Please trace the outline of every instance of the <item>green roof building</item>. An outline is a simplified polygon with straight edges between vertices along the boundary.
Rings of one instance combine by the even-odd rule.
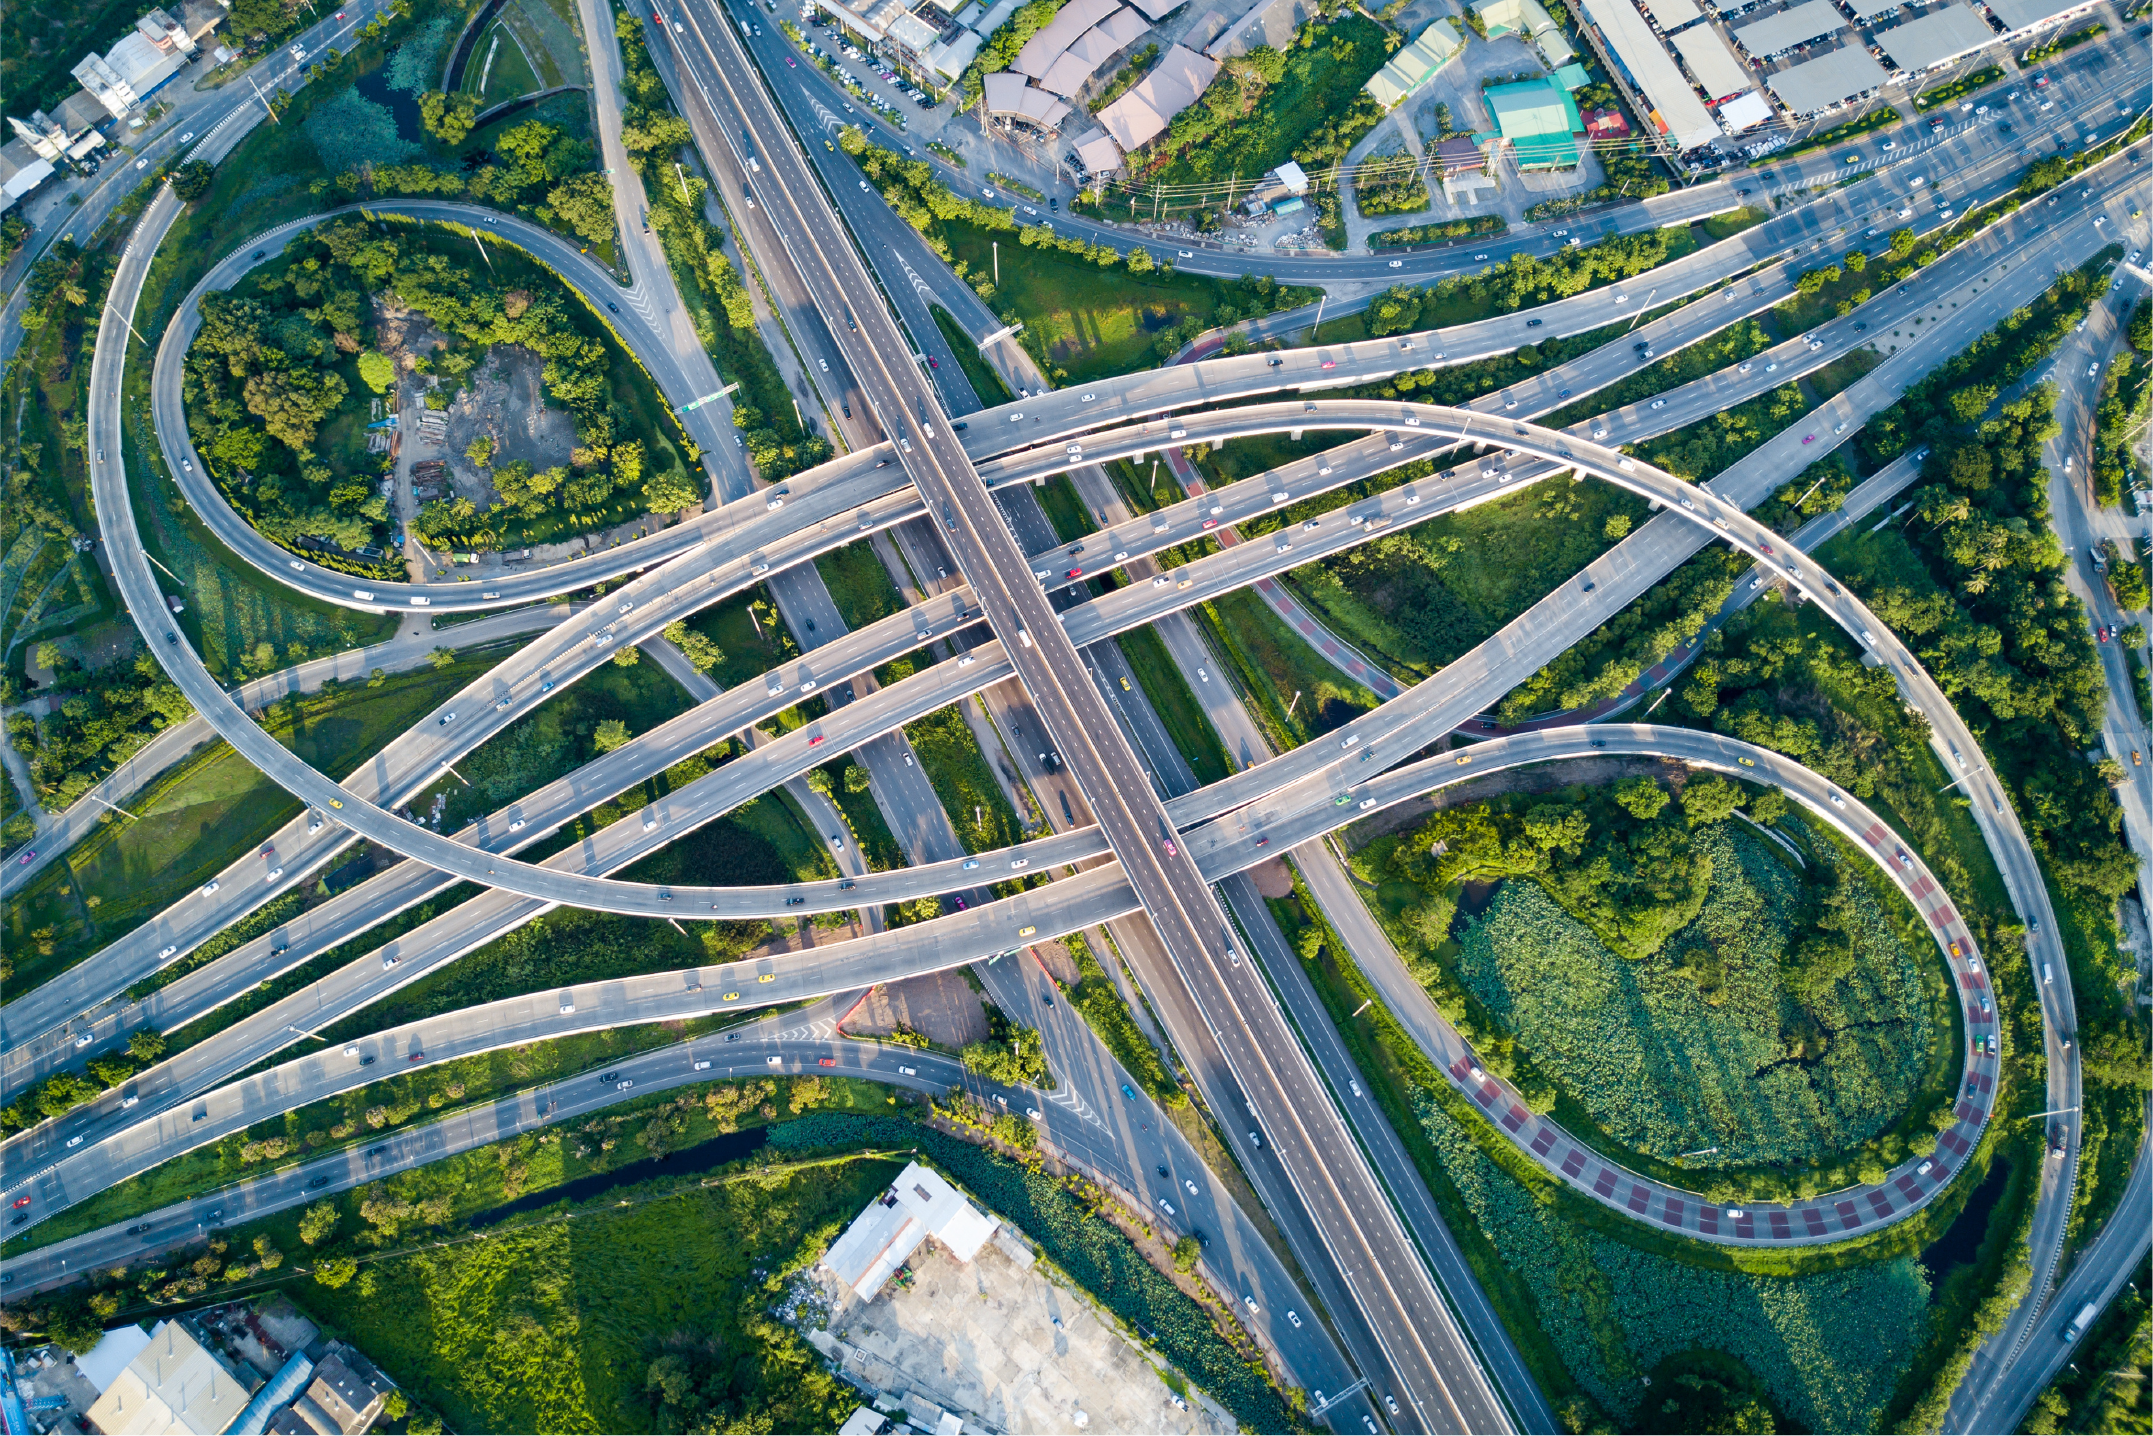
[[[1549,76],[1533,80],[1489,87],[1482,93],[1502,137],[1513,146],[1520,170],[1575,168],[1581,159],[1577,137],[1582,136],[1586,127],[1570,93]]]

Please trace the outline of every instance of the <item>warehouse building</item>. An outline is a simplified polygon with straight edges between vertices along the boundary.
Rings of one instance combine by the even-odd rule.
[[[1503,139],[1511,144],[1519,170],[1574,168],[1579,162],[1584,123],[1569,92],[1549,76],[1533,80],[1488,87],[1482,94]]]
[[[1891,79],[1881,64],[1863,48],[1847,46],[1768,76],[1764,82],[1788,113],[1798,118],[1810,116],[1881,88]]]
[[[1450,63],[1463,49],[1464,41],[1450,21],[1439,19],[1431,24],[1411,43],[1403,47],[1366,83],[1365,90],[1387,109],[1394,109]]]

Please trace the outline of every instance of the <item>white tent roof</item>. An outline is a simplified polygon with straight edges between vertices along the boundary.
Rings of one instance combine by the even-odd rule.
[[[1736,135],[1771,119],[1774,113],[1769,102],[1757,90],[1749,90],[1721,105],[1717,111],[1719,122],[1729,135]]]
[[[102,1394],[135,1357],[149,1345],[151,1335],[138,1324],[131,1324],[107,1330],[99,1343],[88,1352],[77,1358],[75,1364],[82,1376]]]
[[[1989,0],[1988,8],[1993,16],[2004,25],[2006,34],[2014,34],[2066,15],[2093,10],[2092,0]]]

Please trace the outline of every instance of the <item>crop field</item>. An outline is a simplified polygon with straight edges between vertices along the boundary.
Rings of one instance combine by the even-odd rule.
[[[1660,1403],[1639,1380],[1666,1357],[1701,1347],[1738,1359],[1762,1383],[1791,1430],[1874,1431],[1912,1353],[1925,1338],[1930,1289],[1921,1265],[1911,1255],[1794,1278],[1696,1268],[1582,1227],[1505,1175],[1437,1103],[1417,1096],[1418,1119],[1477,1223],[1508,1265],[1529,1286],[1542,1329],[1579,1385],[1629,1429],[1655,1430]]]
[[[1866,1142],[1899,1117],[1921,1088],[1932,1040],[1930,1009],[1916,958],[1901,947],[1868,889],[1853,884],[1851,904],[1860,917],[1853,973],[1805,1006],[1785,994],[1779,963],[1799,937],[1800,880],[1757,839],[1722,824],[1697,834],[1711,861],[1711,886],[1699,916],[1651,956],[1634,963],[1616,955],[1533,882],[1505,881],[1483,913],[1462,926],[1457,975],[1594,1123],[1620,1144],[1664,1160],[1716,1146],[1710,1166],[1807,1162]]]

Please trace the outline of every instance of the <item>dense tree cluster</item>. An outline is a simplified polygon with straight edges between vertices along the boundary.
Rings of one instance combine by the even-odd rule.
[[[59,811],[77,799],[93,784],[94,777],[148,741],[155,732],[192,714],[191,705],[150,654],[87,669],[54,643],[39,644],[36,658],[54,673],[54,685],[63,695],[57,708],[37,720],[18,708],[9,713],[7,741],[26,759],[37,796],[49,811]],[[11,676],[0,684],[0,701],[13,703],[21,697],[17,678]]]
[[[1397,845],[1392,861],[1400,876],[1436,895],[1458,883],[1510,876],[1532,877],[1616,952],[1634,960],[1649,956],[1697,915],[1712,877],[1712,860],[1691,841],[1694,828],[1726,819],[1745,800],[1741,787],[1717,778],[1693,779],[1683,787],[1678,803],[1655,781],[1640,776],[1577,798],[1551,798],[1516,813],[1482,803],[1440,810],[1408,840]],[[1447,931],[1451,918],[1448,901],[1433,895],[1416,915],[1415,924],[1430,934]]]
[[[427,357],[428,366],[451,379],[468,374],[493,344],[517,344],[543,357],[546,398],[576,415],[577,443],[569,466],[534,471],[528,464],[508,464],[492,471],[504,514],[527,520],[556,509],[585,513],[602,508],[620,491],[637,492],[654,512],[681,509],[699,496],[673,471],[647,475],[642,441],[625,437],[629,417],[609,400],[606,346],[578,318],[563,291],[519,289],[433,248],[422,231],[383,232],[360,218],[331,223],[293,240],[285,267],[256,275],[243,289],[204,296],[203,326],[186,363],[190,432],[229,497],[265,534],[288,543],[315,537],[350,552],[379,539],[387,521],[386,504],[364,473],[339,474],[330,458],[315,451],[321,426],[344,402],[350,387],[338,369],[349,354],[365,387],[386,386],[383,356],[370,350],[376,292],[425,317],[455,342]],[[435,544],[495,542],[499,517],[461,497],[428,503],[415,527]]]
[[[606,178],[591,168],[595,156],[589,142],[572,137],[559,127],[533,119],[504,130],[493,142],[493,151],[473,150],[459,167],[441,167],[417,161],[391,164],[366,164],[339,174],[333,186],[345,195],[417,195],[464,196],[528,215],[542,224],[560,223],[592,245],[610,243],[616,233],[611,190]],[[623,131],[632,146],[648,138],[649,130],[631,125]],[[455,129],[453,113],[442,122]]]

